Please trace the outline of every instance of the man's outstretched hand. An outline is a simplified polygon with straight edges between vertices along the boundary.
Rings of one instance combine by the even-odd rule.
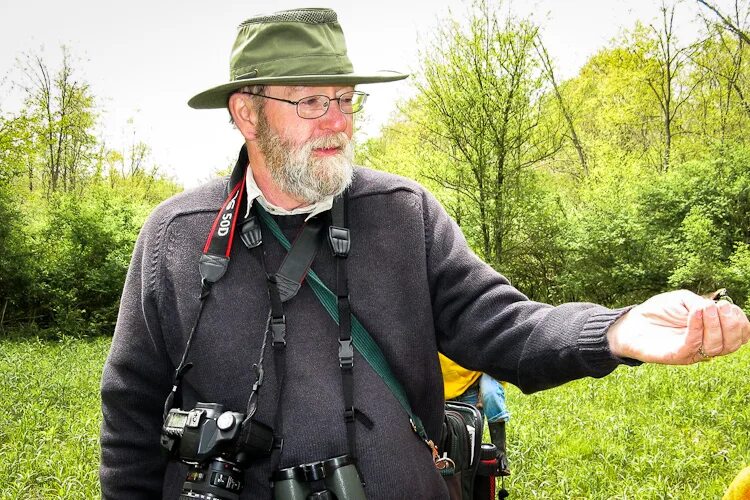
[[[716,302],[685,290],[681,290],[657,295],[630,310],[612,325],[607,334],[611,351],[616,356],[635,359],[645,362],[678,365],[689,364],[734,352],[750,340],[750,324],[746,315],[739,307],[724,300]]]

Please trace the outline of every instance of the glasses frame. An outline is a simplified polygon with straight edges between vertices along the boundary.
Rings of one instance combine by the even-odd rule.
[[[263,94],[242,91],[241,93],[278,101],[294,105],[296,109],[297,116],[303,119],[316,119],[324,116],[330,108],[330,101],[337,101],[340,111],[344,114],[351,115],[362,110],[369,94],[361,91],[354,90],[346,92],[335,98],[331,98],[325,95],[317,94],[304,97],[296,101],[268,96]],[[328,100],[327,101],[323,113],[317,116],[311,117],[305,117],[300,114],[299,103],[313,97],[322,97]],[[351,94],[361,95],[363,99],[361,106],[357,111],[347,112],[342,109],[340,100],[344,97]]]

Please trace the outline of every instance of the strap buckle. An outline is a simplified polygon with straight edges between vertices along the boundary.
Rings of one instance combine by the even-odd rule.
[[[351,339],[339,339],[339,359],[341,368],[351,368],[353,365],[353,360],[354,354],[353,347]]]
[[[350,234],[349,229],[331,225],[329,228],[329,240],[334,256],[339,257],[347,257],[350,250]]]
[[[262,235],[260,223],[256,217],[252,215],[243,222],[240,231],[240,238],[244,245],[249,249],[257,247],[262,244]]]
[[[351,407],[345,408],[344,414],[345,422],[349,423],[350,422],[354,421],[356,411],[354,407],[353,406]]]
[[[285,338],[286,332],[285,316],[281,316],[280,318],[274,317],[271,318],[271,329],[274,347],[284,347],[286,344]]]

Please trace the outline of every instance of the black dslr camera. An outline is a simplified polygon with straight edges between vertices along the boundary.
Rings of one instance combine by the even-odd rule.
[[[238,500],[243,487],[243,471],[252,459],[269,456],[273,447],[273,432],[271,428],[254,420],[245,421],[245,414],[236,412],[224,411],[222,404],[210,403],[197,403],[194,409],[187,411],[172,408],[165,419],[161,432],[161,446],[170,456],[191,466],[182,489],[180,500],[213,499]]]

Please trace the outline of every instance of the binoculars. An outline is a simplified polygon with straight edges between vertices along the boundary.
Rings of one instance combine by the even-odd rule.
[[[348,455],[342,455],[326,460],[304,464],[276,471],[273,476],[274,486],[274,500],[366,500],[364,490],[358,473],[354,463]]]

